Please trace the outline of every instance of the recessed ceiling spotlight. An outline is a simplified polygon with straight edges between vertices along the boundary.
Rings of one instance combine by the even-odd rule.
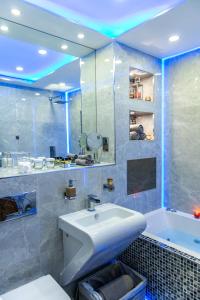
[[[11,14],[15,16],[20,16],[21,15],[21,11],[19,9],[15,8],[14,8],[12,9],[11,10]]]
[[[169,41],[171,42],[175,42],[179,40],[180,39],[179,35],[173,35],[169,37]]]
[[[82,33],[80,33],[76,36],[80,39],[84,39],[85,35]]]
[[[46,55],[47,54],[47,50],[43,49],[39,49],[41,50],[38,50],[38,53],[41,55]]]
[[[21,98],[22,101],[26,101],[26,98]]]
[[[1,31],[6,32],[8,31],[8,26],[6,25],[1,25],[0,27]]]
[[[116,59],[115,64],[121,64],[122,62],[120,59],[118,60],[117,61]]]
[[[110,62],[110,59],[107,58],[103,61],[107,62]]]
[[[64,44],[62,46],[61,44],[61,49],[64,50],[68,49],[68,45]]]
[[[40,96],[40,93],[36,92],[35,95],[36,96]]]
[[[82,60],[80,60],[80,65],[84,65],[86,63]]]
[[[18,72],[21,72],[25,69],[21,66],[17,66],[16,69]]]

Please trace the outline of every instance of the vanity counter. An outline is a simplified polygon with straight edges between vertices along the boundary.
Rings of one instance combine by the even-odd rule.
[[[7,178],[23,176],[38,174],[49,173],[55,172],[66,171],[76,169],[74,170],[88,168],[93,168],[107,166],[111,166],[116,164],[114,163],[100,162],[102,163],[92,165],[90,166],[85,166],[75,165],[69,164],[66,168],[57,166],[51,169],[47,169],[47,168],[39,170],[40,169],[32,169],[32,171],[28,173],[19,173],[19,172],[18,168],[0,168],[0,179]]]

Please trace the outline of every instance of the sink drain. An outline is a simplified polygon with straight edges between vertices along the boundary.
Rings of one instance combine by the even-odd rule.
[[[169,238],[167,238],[167,241],[171,241],[171,239]]]

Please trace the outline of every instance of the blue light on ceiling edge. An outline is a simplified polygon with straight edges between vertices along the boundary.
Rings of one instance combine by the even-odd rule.
[[[30,77],[30,80],[35,81],[36,81],[53,73],[60,68],[69,63],[77,59],[77,57],[73,56],[67,55],[64,59],[51,66],[40,72]]]
[[[200,50],[200,46],[193,48],[179,53],[166,57],[162,59],[163,61],[171,59],[179,56],[184,55],[191,52],[198,50]]]
[[[69,9],[64,9],[55,3],[52,3],[52,1],[46,0],[25,0],[25,2],[30,3],[43,9],[47,11],[60,16],[73,23],[84,26],[91,29],[96,31],[108,37],[113,39],[118,37],[124,33],[130,30],[147,21],[151,20],[160,15],[170,10],[173,7],[166,7],[161,10],[161,8],[156,8],[144,13],[138,15],[134,15],[128,19],[122,21],[117,24],[111,25],[113,24],[108,24],[104,25],[103,23],[97,23],[91,19],[87,17],[80,14],[76,13]]]
[[[69,63],[74,61],[75,60],[79,58],[77,57],[69,55],[68,55],[63,59],[43,70],[42,71],[35,74],[20,74],[20,77],[17,73],[9,74],[6,72],[2,74],[0,74],[0,77],[3,77],[14,80],[15,81],[23,81],[30,84],[35,82],[53,73],[60,68]]]

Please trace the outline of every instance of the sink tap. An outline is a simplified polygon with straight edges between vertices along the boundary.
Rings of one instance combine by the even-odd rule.
[[[98,199],[96,195],[90,194],[88,196],[88,211],[95,211],[95,203],[100,203],[100,199]]]

